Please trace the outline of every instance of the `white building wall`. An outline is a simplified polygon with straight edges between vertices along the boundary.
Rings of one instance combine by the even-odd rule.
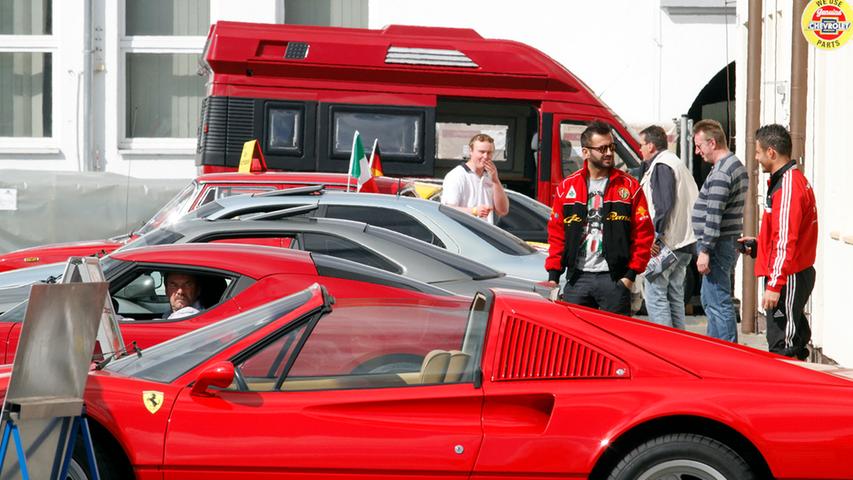
[[[198,173],[194,164],[195,132],[191,132],[191,138],[125,139],[125,54],[132,49],[156,53],[166,51],[156,38],[127,39],[124,35],[125,20],[124,1],[68,0],[52,0],[53,34],[35,39],[20,38],[10,42],[45,47],[53,54],[53,135],[49,138],[0,138],[0,170],[9,169],[64,171],[101,170],[144,178],[192,178]],[[284,0],[210,0],[210,23],[222,19],[238,21],[281,23],[284,17]],[[201,53],[205,40],[203,36],[170,37],[168,52]],[[90,12],[93,31],[91,56],[86,53],[86,13]],[[87,93],[85,67],[88,61],[92,61],[91,91]],[[0,52],[5,44],[0,37]]]
[[[825,51],[810,47],[809,98],[807,121],[810,127],[806,137],[806,171],[816,191],[820,226],[818,249],[816,288],[811,300],[816,344],[822,347],[825,355],[846,366],[853,366],[853,315],[850,308],[850,272],[853,267],[853,216],[849,207],[853,204],[853,189],[851,185],[853,170],[850,154],[850,113],[853,109],[853,93],[845,79],[853,78],[853,43],[848,43],[836,51]]]
[[[853,42],[833,51],[826,51],[808,46],[809,64],[804,173],[812,184],[816,197],[819,221],[819,232],[816,265],[816,283],[809,306],[813,331],[812,342],[828,357],[846,366],[853,365],[853,349],[849,348],[853,335],[853,326],[849,306],[850,289],[846,280],[853,265],[853,218],[849,207],[853,202],[853,191],[850,181],[853,176],[853,165],[849,160],[850,140],[849,112],[853,111],[853,91],[846,86],[853,73]],[[799,18],[800,12],[793,13],[790,1],[764,1],[763,6],[761,105],[760,124],[779,123],[788,127],[790,123],[791,34],[802,35],[792,30],[792,14]],[[746,134],[747,34],[748,0],[739,0],[737,5],[740,42],[738,57],[738,151],[744,151]],[[767,174],[762,174],[758,183],[760,201],[764,196]]]

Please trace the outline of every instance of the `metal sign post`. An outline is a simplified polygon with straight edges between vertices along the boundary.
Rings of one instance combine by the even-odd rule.
[[[70,464],[78,431],[82,433],[90,472],[97,479],[98,473],[84,409],[83,395],[99,330],[105,332],[101,341],[107,350],[122,346],[108,293],[108,287],[97,261],[74,259],[66,270],[68,276],[62,284],[33,284],[3,407],[3,440],[0,444],[0,471],[4,480],[22,478],[56,479]],[[15,443],[15,454],[8,450],[10,441]]]
[[[104,307],[96,339],[100,346],[101,353],[105,356],[111,354],[118,356],[124,351],[124,343],[110,296],[106,295]],[[62,277],[61,283],[86,282],[106,282],[98,257],[70,257]]]

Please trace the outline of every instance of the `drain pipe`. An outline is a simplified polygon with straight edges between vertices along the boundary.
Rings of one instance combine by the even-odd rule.
[[[804,37],[801,33],[801,18],[807,4],[807,0],[793,0],[792,9],[791,99],[790,131],[792,139],[792,153],[791,158],[797,161],[798,168],[802,171],[804,167],[804,154],[807,106],[808,68],[808,46]]]
[[[747,25],[748,31],[746,127],[745,163],[748,174],[748,187],[744,210],[744,236],[757,236],[758,217],[757,212],[757,189],[758,169],[755,157],[755,132],[760,124],[760,104],[763,4],[762,0],[750,0],[749,4]],[[742,255],[743,266],[742,305],[742,320],[741,329],[743,333],[757,333],[757,283],[754,274],[755,260],[747,255]]]

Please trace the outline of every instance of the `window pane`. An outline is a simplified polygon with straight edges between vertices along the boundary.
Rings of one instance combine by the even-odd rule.
[[[52,35],[52,2],[48,0],[0,0],[0,35]]]
[[[334,112],[334,153],[346,157],[350,155],[355,130],[359,130],[364,147],[369,150],[372,146],[375,139],[379,139],[383,156],[397,156],[418,157],[420,153],[420,138],[422,126],[422,117],[418,114],[391,114],[344,112]]]
[[[585,124],[563,122],[560,126],[560,134],[561,156],[563,175],[565,177],[577,170],[583,165],[580,137],[586,126]],[[631,167],[639,164],[639,160],[626,143],[614,129],[612,132],[617,146],[615,154],[616,166],[624,171]]]
[[[50,137],[52,122],[52,57],[50,53],[8,52],[0,52],[0,137]]]
[[[126,35],[193,36],[207,36],[210,24],[210,9],[209,0],[126,0]]]
[[[417,308],[401,305],[386,307],[374,305],[358,306],[354,304],[338,307],[320,319],[299,353],[283,385],[284,391],[398,387],[471,381],[476,364],[471,359],[477,356],[483,343],[470,341],[468,351],[463,351],[464,339],[479,336],[468,328],[467,313],[464,309],[447,309],[424,306]]]
[[[394,273],[402,273],[399,267],[387,260],[371,252],[365,248],[351,241],[330,235],[314,233],[305,233],[302,238],[303,243],[300,248],[309,252],[322,254],[344,259],[370,266]]]
[[[202,100],[204,96],[204,78],[196,74],[198,54],[171,54],[127,53],[127,94],[126,137],[167,137],[188,138],[196,136]]]
[[[440,240],[434,237],[433,233],[413,217],[405,213],[390,209],[365,206],[328,205],[325,217],[343,219],[361,222],[395,231],[428,243],[441,244]]]
[[[506,161],[506,141],[509,129],[509,125],[472,124],[444,122],[436,122],[436,140],[437,158],[445,160],[462,160],[470,158],[469,141],[475,135],[483,133],[492,137],[495,142],[495,150],[492,161],[499,162]]]
[[[299,128],[301,124],[301,111],[297,109],[274,108],[270,108],[269,113],[269,132],[268,149],[281,149],[297,151],[299,147]]]
[[[528,255],[535,253],[535,249],[517,237],[487,222],[478,219],[449,206],[441,205],[438,209],[450,217],[489,244],[500,251],[509,255],[517,256]]]

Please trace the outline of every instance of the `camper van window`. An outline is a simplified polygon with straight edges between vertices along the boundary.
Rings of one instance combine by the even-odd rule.
[[[508,125],[498,124],[480,124],[449,122],[436,122],[436,142],[437,158],[444,160],[466,160],[469,156],[469,141],[475,134],[484,133],[490,135],[495,141],[495,149],[493,157],[493,162],[504,162],[508,160],[506,152],[508,135],[510,129]]]
[[[379,139],[383,158],[387,157],[402,161],[411,160],[419,160],[422,155],[423,117],[422,113],[379,113],[334,109],[332,114],[334,129],[334,156],[341,158],[348,158],[352,147],[354,131],[358,130],[368,155],[375,139]]]
[[[267,150],[282,150],[288,153],[298,153],[301,149],[301,136],[302,114],[302,110],[292,108],[270,107],[268,110],[268,119],[267,124],[269,129],[268,133]]]
[[[584,123],[576,123],[564,122],[560,124],[560,144],[561,148],[560,155],[562,162],[564,178],[573,172],[579,169],[583,164],[583,159],[581,150],[580,137],[586,126]],[[617,145],[616,154],[616,167],[624,171],[631,167],[639,165],[640,160],[632,151],[617,130],[613,129],[612,132]]]

